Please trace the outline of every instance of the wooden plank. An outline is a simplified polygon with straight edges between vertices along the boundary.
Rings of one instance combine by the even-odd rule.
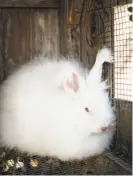
[[[32,9],[30,13],[30,44],[31,54],[31,58],[37,57],[40,55],[48,57],[52,57],[58,54],[59,52],[59,33],[58,14],[58,10],[45,10],[47,11],[41,10],[37,11],[39,10]]]
[[[60,5],[60,53],[62,56],[66,56],[68,53],[68,47],[67,43],[68,35],[68,0],[61,0]]]
[[[85,21],[86,15],[85,11],[86,9],[85,10],[86,5],[85,0],[83,4],[83,9],[80,22],[80,60],[86,65],[88,65],[88,60],[86,50],[86,25]]]
[[[85,0],[71,0],[69,12],[69,24],[79,24],[80,19],[81,15],[82,14],[77,12],[79,12],[83,11],[82,10],[83,1]]]
[[[0,23],[0,84],[3,79],[3,26],[1,22]],[[2,21],[2,11],[0,8],[0,21]]]
[[[124,155],[129,158],[132,159],[132,102],[125,101],[121,100],[114,100],[115,102],[116,111],[117,121],[117,137],[116,146],[123,154]]]
[[[95,32],[92,27],[95,27],[91,25],[93,21],[92,16],[94,15],[93,12],[85,12],[89,10],[88,9],[92,10],[93,8],[94,0],[86,1],[86,0],[83,2],[83,6],[82,13],[80,23],[81,39],[81,60],[87,65],[88,69],[91,69],[95,61],[97,52],[99,48],[100,36],[97,35],[97,36],[92,32]]]
[[[80,29],[79,25],[70,25],[68,29],[68,55],[69,55],[73,58],[78,59],[76,60],[80,60]]]
[[[113,3],[114,7],[116,5],[125,5],[133,2],[131,1],[133,0],[118,0],[120,1],[117,0],[113,1]],[[105,1],[106,1],[107,0],[105,0]]]
[[[32,7],[47,8],[59,8],[60,2],[59,4],[60,0],[0,0],[0,7]]]
[[[59,46],[58,41],[59,41],[58,34],[59,36],[58,27],[59,29],[58,20],[58,10],[54,9],[55,10],[49,10],[27,9],[11,9],[5,8],[7,9],[2,9],[3,11],[3,18],[1,22],[2,25],[4,25],[3,35],[4,47],[3,51],[4,55],[3,66],[5,69],[8,76],[17,66],[22,64],[28,60],[41,55],[42,56],[49,56],[54,55],[59,52],[58,49]]]
[[[3,48],[4,56],[3,65],[5,68],[6,75],[7,75],[11,74],[14,69],[19,65],[23,63],[30,58],[30,51],[29,44],[30,40],[30,35],[29,16],[29,10],[25,9],[21,10],[15,9],[3,9],[3,18],[1,23],[4,25],[3,39],[4,43],[4,50]]]

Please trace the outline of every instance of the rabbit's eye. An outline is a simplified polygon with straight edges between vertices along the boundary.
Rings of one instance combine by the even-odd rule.
[[[85,111],[88,112],[89,112],[89,110],[86,106],[85,108]]]

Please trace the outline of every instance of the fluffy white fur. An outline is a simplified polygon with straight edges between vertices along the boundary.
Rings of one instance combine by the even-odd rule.
[[[102,64],[105,62],[112,62],[111,52],[106,48],[104,48],[98,52],[95,64],[89,73],[86,68],[81,67],[80,63],[76,61],[63,59],[59,61],[52,59],[40,58],[40,61],[31,61],[14,72],[2,85],[0,95],[1,96],[0,103],[0,139],[4,146],[11,147],[11,148],[16,147],[21,151],[27,152],[31,154],[35,154],[43,156],[54,156],[63,160],[76,159],[80,159],[101,153],[109,146],[113,135],[113,128],[109,128],[107,132],[102,132],[101,128],[113,123],[115,119],[110,103],[106,89],[107,87],[106,82],[101,82]],[[88,107],[89,112],[85,112],[85,107]]]

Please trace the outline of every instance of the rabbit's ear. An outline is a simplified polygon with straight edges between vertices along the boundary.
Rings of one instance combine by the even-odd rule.
[[[71,92],[71,91],[76,93],[77,92],[78,92],[81,87],[81,80],[80,76],[76,73],[72,72],[68,77],[68,75],[64,77],[63,83],[63,87],[66,92]]]

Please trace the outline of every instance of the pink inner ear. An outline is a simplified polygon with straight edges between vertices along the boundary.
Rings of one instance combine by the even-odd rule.
[[[71,88],[72,88],[76,93],[79,88],[78,80],[78,76],[74,73],[72,73],[72,80],[67,80],[67,85]]]

